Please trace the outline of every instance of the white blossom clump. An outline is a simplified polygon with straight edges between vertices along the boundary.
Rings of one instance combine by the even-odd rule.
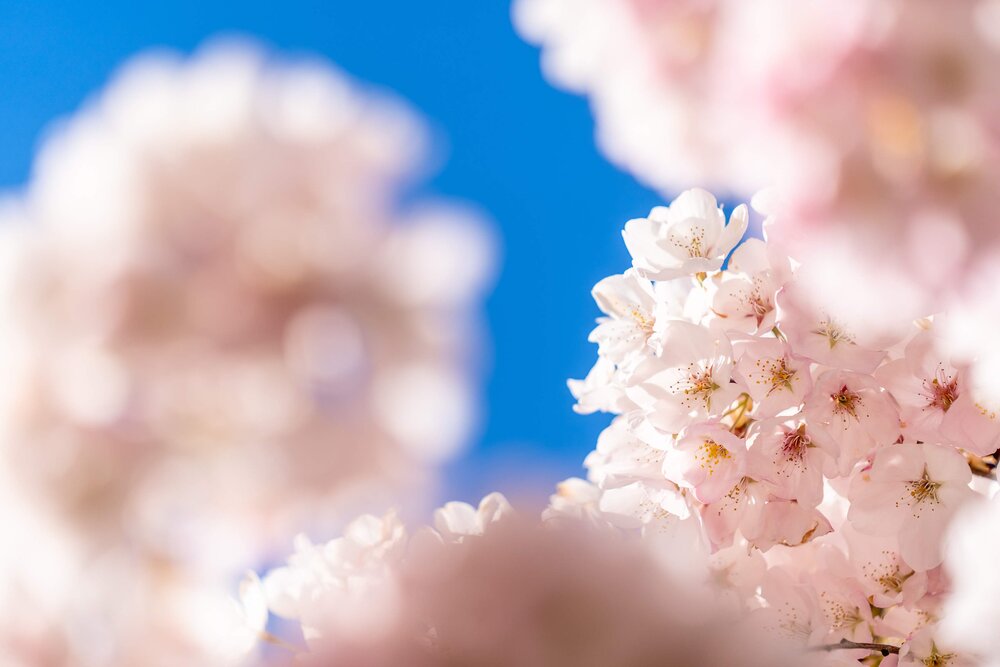
[[[300,544],[288,564],[263,578],[274,613],[300,619],[305,640],[302,644],[273,636],[265,638],[298,658],[296,664],[386,667],[403,664],[424,667],[511,665],[527,667],[646,667],[791,665],[800,659],[777,640],[756,635],[744,616],[720,604],[701,586],[681,579],[644,543],[573,520],[547,525],[513,514],[503,497],[493,493],[476,508],[449,502],[435,523],[463,527],[463,532],[441,532],[425,526],[410,536],[391,512],[381,519],[365,515],[346,528],[345,535],[319,547]]]
[[[1000,131],[995,120],[1000,109],[1000,8],[998,0],[848,0],[836,3],[765,0],[518,0],[514,5],[514,22],[526,39],[541,46],[543,70],[554,83],[587,94],[594,112],[599,144],[609,158],[664,194],[699,185],[743,197],[768,187],[788,228],[780,242],[793,245],[801,262],[828,259],[827,270],[864,276],[862,281],[841,280],[837,290],[899,312],[936,311],[964,277],[975,278],[978,272],[964,258],[1000,247],[995,212],[1000,206]]]
[[[322,61],[278,62],[253,46],[235,43],[207,47],[188,59],[162,52],[142,55],[127,65],[102,92],[46,136],[25,193],[5,202],[0,331],[0,456],[31,499],[77,536],[89,575],[62,624],[89,653],[67,653],[67,665],[204,664],[190,633],[211,635],[199,600],[206,590],[228,607],[228,592],[244,569],[306,525],[329,525],[351,500],[425,488],[435,467],[461,448],[475,415],[476,391],[469,360],[476,340],[477,306],[491,268],[491,242],[477,215],[456,204],[402,198],[425,157],[425,132],[417,116],[396,100],[364,90]]]
[[[667,549],[692,577],[724,583],[731,601],[753,613],[763,630],[815,651],[817,664],[846,665],[866,660],[891,664],[964,665],[987,653],[988,633],[977,643],[943,635],[940,624],[995,608],[998,601],[978,585],[989,555],[971,549],[992,530],[980,522],[958,539],[952,571],[943,566],[953,516],[969,503],[997,490],[995,469],[1000,448],[1000,410],[979,389],[968,365],[952,357],[940,338],[946,314],[899,325],[889,313],[883,321],[859,319],[802,283],[801,273],[810,269],[767,241],[747,239],[718,271],[693,266],[664,278],[647,270],[658,258],[656,247],[629,245],[634,265],[622,276],[603,279],[594,289],[595,300],[604,313],[590,339],[598,344],[598,363],[585,382],[570,381],[580,412],[604,411],[616,415],[585,462],[590,478],[562,483],[546,514],[552,520],[575,520],[643,535],[654,543],[686,544],[686,550]],[[952,588],[952,576],[977,602],[956,613],[964,598],[957,592],[951,607],[941,606]],[[707,194],[688,190],[679,199]]]

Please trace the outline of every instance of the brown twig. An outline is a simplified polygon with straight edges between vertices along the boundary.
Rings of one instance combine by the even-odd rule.
[[[814,650],[819,650],[828,651],[844,649],[861,649],[881,652],[883,655],[896,654],[900,653],[900,647],[888,644],[857,642],[842,639],[839,643],[817,646]]]

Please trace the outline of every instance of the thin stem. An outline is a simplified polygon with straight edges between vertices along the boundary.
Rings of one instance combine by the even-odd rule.
[[[735,406],[726,411],[722,417],[725,418],[731,416],[733,417],[733,422],[730,431],[738,435],[749,426],[750,419],[747,413],[753,408],[753,402],[749,394],[744,392],[740,396]]]
[[[966,452],[966,456],[971,472],[975,475],[995,480],[997,479],[997,455],[995,454],[984,457],[979,457]]]
[[[900,647],[890,644],[855,642],[843,639],[839,643],[817,646],[814,650],[830,651],[844,649],[860,649],[880,652],[884,655],[893,654],[898,654],[900,651]]]

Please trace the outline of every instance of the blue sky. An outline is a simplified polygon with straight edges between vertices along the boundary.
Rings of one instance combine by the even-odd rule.
[[[495,487],[509,492],[524,484],[543,496],[557,480],[581,472],[580,463],[608,418],[574,414],[564,379],[585,374],[597,352],[585,339],[597,313],[588,293],[595,281],[628,266],[619,231],[626,218],[642,215],[661,200],[606,162],[594,148],[592,119],[584,99],[552,88],[540,75],[537,50],[521,41],[511,27],[508,4],[499,0],[365,0],[302,0],[226,2],[215,0],[53,2],[14,0],[0,3],[0,187],[17,187],[28,178],[32,153],[47,123],[74,110],[87,95],[99,89],[122,60],[146,48],[163,45],[189,52],[207,38],[223,32],[253,36],[272,48],[287,52],[325,55],[355,77],[398,92],[430,120],[443,148],[443,165],[420,190],[474,202],[493,218],[502,244],[502,264],[496,286],[486,305],[491,341],[487,348],[483,422],[466,455],[446,470],[446,496],[472,501]]]

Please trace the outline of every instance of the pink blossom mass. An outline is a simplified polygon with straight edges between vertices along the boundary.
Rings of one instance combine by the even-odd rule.
[[[183,33],[160,32],[160,7],[141,6],[143,26],[118,27],[119,0],[73,14],[72,2],[0,5],[0,82],[21,92],[0,108],[0,139],[12,138],[29,89],[49,117],[70,97],[55,95],[51,64],[67,66],[67,90],[154,41],[180,50],[142,49],[26,152],[24,183],[0,202],[0,667],[1000,667],[1000,0],[517,0],[498,12],[493,3],[311,3],[241,3],[216,17],[208,0],[184,17],[185,0],[168,4]],[[282,55],[263,44],[319,49],[373,79],[363,85],[318,56]],[[247,25],[255,36],[205,39],[200,32]],[[406,91],[428,113],[426,118],[374,82]],[[65,38],[72,61],[50,57]],[[20,57],[13,73],[3,58],[12,47]],[[540,79],[584,97],[570,101]]]

